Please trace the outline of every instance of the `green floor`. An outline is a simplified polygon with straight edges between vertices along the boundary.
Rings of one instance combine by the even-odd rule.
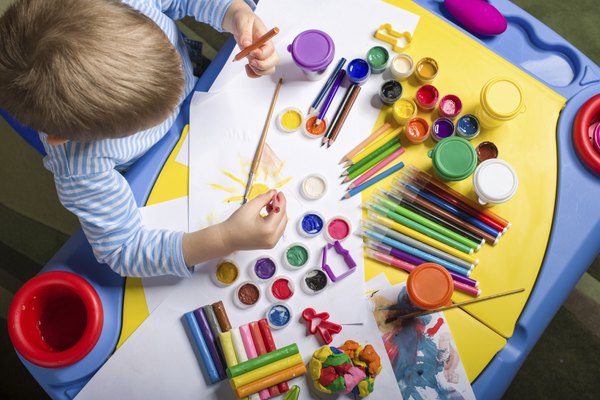
[[[0,399],[45,399],[46,395],[17,358],[8,338],[5,317],[12,294],[28,279],[37,273],[77,226],[77,221],[60,207],[53,190],[51,176],[42,168],[40,158],[9,131],[4,122],[0,120],[0,336]],[[600,257],[593,264],[550,324],[516,376],[504,399],[599,399],[600,393]],[[555,30],[594,61],[600,65],[600,5],[597,0],[514,0],[515,3]],[[198,32],[211,46],[206,47],[206,56],[211,57],[223,41],[223,36],[206,29],[193,26],[189,33]],[[0,13],[4,8],[11,0],[0,0]]]

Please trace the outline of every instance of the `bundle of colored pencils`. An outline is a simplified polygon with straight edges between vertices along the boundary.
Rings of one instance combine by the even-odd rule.
[[[393,164],[394,161],[403,154],[405,150],[401,147],[399,135],[402,128],[392,129],[390,123],[384,123],[382,126],[355,147],[343,157],[339,164],[345,163],[345,170],[342,174],[344,184],[350,182],[347,192],[341,199],[347,199],[361,192],[367,188],[387,177],[403,168],[404,164],[400,162]],[[385,171],[383,170],[389,166]]]
[[[472,254],[480,249],[485,242],[494,246],[510,226],[509,222],[415,167],[410,165],[394,182],[391,190],[379,190],[370,201],[362,205],[368,210],[368,219],[363,222],[362,233],[365,240],[366,253],[368,257],[393,267],[409,272],[418,265],[427,262],[433,262],[446,268],[453,278],[456,290],[475,296],[481,293],[477,281],[469,277],[472,271],[479,262]]]

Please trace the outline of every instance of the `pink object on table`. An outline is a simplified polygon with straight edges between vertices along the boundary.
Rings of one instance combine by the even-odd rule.
[[[401,147],[395,152],[390,155],[383,160],[361,176],[349,185],[348,189],[351,189],[355,187],[360,185],[387,166],[389,164],[405,152],[405,149]]]
[[[499,35],[505,31],[507,27],[507,22],[504,16],[492,5],[482,0],[445,0],[444,4],[447,10],[456,20],[462,26],[469,31],[475,34],[489,36]]]

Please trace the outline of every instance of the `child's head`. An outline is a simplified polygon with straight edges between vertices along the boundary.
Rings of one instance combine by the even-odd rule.
[[[22,123],[57,138],[84,141],[127,136],[160,123],[174,110],[181,100],[184,79],[180,56],[163,32],[151,19],[117,0],[16,0],[0,19],[0,106]]]

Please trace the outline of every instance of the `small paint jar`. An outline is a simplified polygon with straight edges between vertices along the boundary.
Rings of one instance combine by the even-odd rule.
[[[432,83],[438,75],[439,70],[438,63],[432,58],[425,57],[427,58],[423,58],[416,63],[415,70],[415,75],[418,81],[424,84]]]
[[[397,55],[391,60],[390,67],[390,72],[393,78],[397,80],[402,81],[407,79],[413,74],[415,67],[414,62],[411,56],[407,54],[402,53]]]
[[[459,118],[456,124],[456,134],[461,137],[463,137],[468,140],[470,140],[478,136],[480,132],[480,126],[479,121],[475,115],[469,114],[465,114]]]
[[[277,117],[276,122],[278,129],[282,131],[287,133],[291,133],[296,131],[301,128],[304,122],[304,116],[301,110],[295,107],[288,107],[281,111]]]
[[[515,82],[507,78],[494,78],[487,82],[482,89],[480,97],[480,104],[475,113],[483,129],[490,129],[498,127],[504,123],[513,119],[519,114],[525,110],[522,91],[519,85]]]
[[[388,80],[382,84],[379,92],[379,96],[382,102],[387,105],[392,105],[399,100],[402,95],[403,90],[402,86],[398,81],[394,80]]]
[[[417,111],[417,107],[414,101],[406,98],[402,98],[395,102],[392,108],[392,115],[395,121],[400,125],[406,125],[410,119],[416,115]]]
[[[289,325],[293,317],[291,308],[287,304],[279,302],[270,306],[267,311],[265,316],[270,328],[275,329],[282,329]]]
[[[327,33],[314,29],[304,31],[297,35],[291,44],[287,48],[291,54],[295,63],[304,73],[308,80],[318,80],[325,76],[327,68],[331,63],[335,54],[335,46],[333,41]]]
[[[217,286],[221,287],[225,287],[230,285],[234,283],[238,278],[240,273],[238,265],[232,260],[228,259],[222,259],[215,267],[215,271],[211,276],[213,281]]]
[[[481,143],[477,146],[476,151],[477,157],[479,162],[485,161],[489,159],[494,159],[498,157],[499,152],[497,146],[492,142],[486,141]]]
[[[317,200],[323,197],[326,192],[328,187],[326,178],[319,174],[310,174],[301,181],[300,187],[300,191],[303,197],[308,200]]]
[[[326,273],[320,269],[316,268],[310,270],[306,272],[301,281],[301,286],[303,291],[307,294],[312,295],[320,293],[326,289],[328,283],[328,279]]]
[[[437,142],[443,139],[453,136],[455,132],[454,124],[451,119],[442,117],[436,119],[431,126],[431,136],[433,140]]]
[[[415,97],[417,106],[424,111],[432,111],[435,107],[437,103],[439,97],[439,93],[436,87],[432,85],[423,85],[418,89]]]
[[[260,299],[261,295],[260,288],[254,283],[249,281],[245,281],[240,284],[236,289],[233,295],[234,304],[240,308],[248,308],[254,306]]]
[[[462,102],[458,96],[451,94],[442,97],[439,103],[439,113],[441,117],[452,119],[459,115],[462,110]]]
[[[285,250],[282,258],[283,264],[287,269],[295,271],[304,267],[307,265],[310,258],[310,252],[308,247],[301,243],[297,242],[289,245]]]
[[[507,162],[497,159],[488,159],[480,164],[476,169],[473,175],[473,184],[475,193],[477,194],[479,203],[483,205],[490,204],[499,204],[507,201],[513,197],[516,192],[518,185],[518,179],[514,170]]]
[[[329,125],[328,119],[326,117],[318,124],[316,125],[317,115],[313,115],[307,117],[302,125],[302,132],[307,136],[311,138],[318,138],[324,135]]]
[[[411,143],[415,144],[419,144],[425,141],[429,136],[429,125],[425,119],[418,117],[413,117],[407,122],[405,129],[405,133],[406,137]]]
[[[293,282],[288,277],[282,276],[277,276],[270,284],[267,292],[267,296],[272,302],[286,301],[290,299],[294,295],[295,291],[295,286]]]
[[[380,46],[374,46],[368,51],[366,59],[369,65],[370,69],[373,74],[378,74],[384,72],[388,64],[389,58],[389,52],[384,47]]]
[[[336,216],[327,221],[325,229],[324,234],[327,240],[331,242],[342,241],[349,237],[352,232],[352,226],[349,220],[342,216]]]
[[[433,169],[440,178],[447,181],[459,181],[465,179],[473,173],[477,165],[477,155],[475,150],[471,143],[465,139],[457,136],[452,136],[438,142],[434,148],[427,153],[431,157]]]
[[[277,272],[277,263],[272,257],[265,255],[258,258],[249,264],[249,273],[253,280],[260,282],[267,282],[271,281]]]
[[[347,67],[347,74],[349,81],[355,84],[361,85],[366,82],[370,75],[370,69],[369,65],[367,61],[363,59],[357,58],[350,61]]]
[[[425,263],[418,266],[410,272],[406,282],[406,286],[402,289],[398,297],[397,309],[401,315],[424,310],[431,310],[450,305],[454,289],[454,283],[452,277],[448,271],[440,265],[433,263]]]
[[[298,222],[297,227],[298,231],[302,236],[307,237],[313,237],[319,235],[324,228],[325,220],[321,214],[315,211],[309,211],[302,215]]]

